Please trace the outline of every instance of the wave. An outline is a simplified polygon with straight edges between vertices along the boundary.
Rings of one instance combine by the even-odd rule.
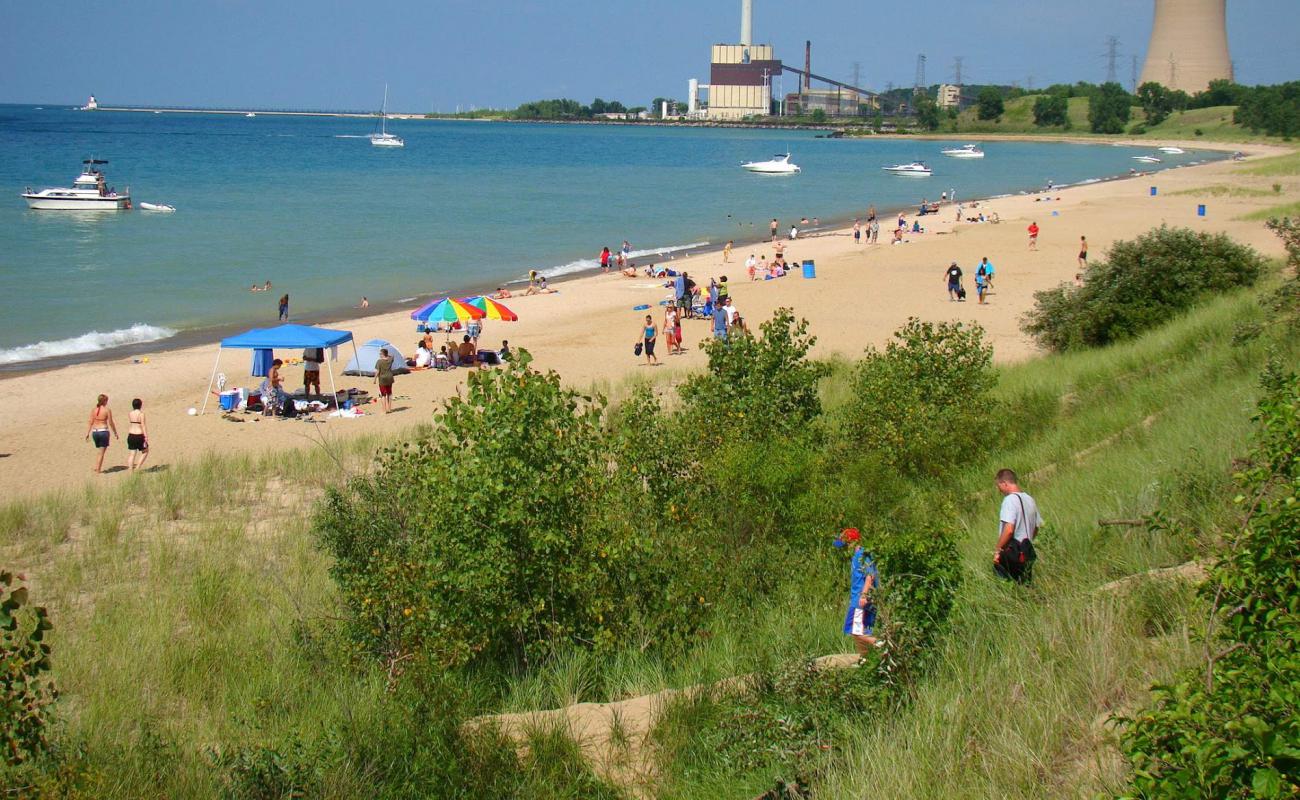
[[[367,135],[337,134],[332,138],[355,139],[367,139],[371,137]]]
[[[42,358],[83,354],[122,346],[152,342],[169,338],[177,333],[172,329],[140,323],[136,323],[129,327],[104,333],[93,331],[74,337],[53,341],[46,341],[0,350],[0,364],[12,364],[38,360]]]
[[[627,256],[629,261],[645,258],[649,256],[670,256],[674,253],[708,246],[711,242],[705,241],[686,244],[674,245],[630,251]],[[589,259],[581,259],[557,266],[540,269],[539,273],[549,278],[590,270],[595,270],[599,268],[599,261],[596,257]]]

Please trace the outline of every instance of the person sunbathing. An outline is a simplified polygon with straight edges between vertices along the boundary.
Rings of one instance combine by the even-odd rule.
[[[493,296],[496,299],[509,299],[512,295],[510,291],[504,287],[498,287]]]

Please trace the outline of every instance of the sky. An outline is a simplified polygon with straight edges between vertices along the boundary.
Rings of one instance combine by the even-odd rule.
[[[0,0],[0,103],[82,103],[91,92],[105,105],[136,104],[231,108],[359,110],[379,107],[385,82],[390,85],[389,111],[419,112],[514,106],[534,98],[569,97],[588,102],[595,96],[645,106],[657,95],[684,99],[689,77],[708,83],[709,45],[738,40],[740,0],[389,0],[378,2],[322,0]],[[778,59],[801,66],[805,38],[813,41],[813,73],[849,81],[858,62],[863,86],[877,90],[913,83],[918,53],[927,54],[927,84],[952,80],[960,56],[964,82],[1045,86],[1051,83],[1106,79],[1106,37],[1119,37],[1119,78],[1128,85],[1132,55],[1143,57],[1154,8],[1150,0],[929,0],[916,4],[865,3],[860,0],[754,0],[754,39],[775,44]],[[1239,82],[1255,84],[1300,79],[1300,48],[1295,47],[1297,0],[1228,0],[1229,38]]]

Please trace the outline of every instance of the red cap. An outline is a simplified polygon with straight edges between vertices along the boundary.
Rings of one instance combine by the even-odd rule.
[[[855,542],[860,541],[861,537],[858,528],[845,528],[841,534],[840,539],[845,542]]]

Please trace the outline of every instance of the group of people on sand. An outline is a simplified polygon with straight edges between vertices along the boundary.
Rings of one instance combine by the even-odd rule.
[[[624,240],[619,250],[615,255],[607,245],[603,247],[598,257],[599,262],[602,272],[608,273],[612,270],[622,271],[628,266],[632,248],[629,240]]]
[[[103,464],[110,442],[110,434],[113,439],[120,439],[112,412],[108,405],[109,397],[105,394],[99,394],[91,412],[85,437],[86,441],[92,441],[97,452],[93,472],[98,473],[102,472]],[[143,401],[139,398],[134,398],[128,413],[127,460],[126,469],[133,471],[143,466],[149,454],[149,438],[146,419],[143,409]]]
[[[987,295],[991,293],[995,271],[994,266],[985,255],[976,267],[974,275],[978,305],[987,304]],[[963,281],[964,273],[956,261],[953,261],[944,273],[950,302],[965,302],[967,295]]]
[[[1022,585],[1032,582],[1034,566],[1038,558],[1033,542],[1044,523],[1034,498],[1020,488],[1018,475],[1012,470],[1004,468],[995,474],[995,487],[1002,496],[998,514],[996,542],[992,557],[992,570],[998,578]],[[879,612],[877,602],[887,576],[882,577],[870,544],[859,529],[851,527],[845,529],[831,542],[834,547],[847,553],[849,557],[849,600],[841,631],[850,638],[859,657],[865,660],[873,648],[884,648],[887,643],[874,633]]]

